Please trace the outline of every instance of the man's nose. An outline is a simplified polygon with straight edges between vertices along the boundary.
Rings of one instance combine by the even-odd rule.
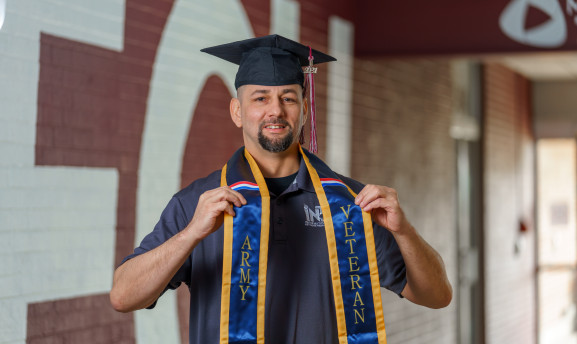
[[[269,103],[267,114],[271,116],[278,116],[282,115],[283,111],[283,105],[280,99],[273,97]]]

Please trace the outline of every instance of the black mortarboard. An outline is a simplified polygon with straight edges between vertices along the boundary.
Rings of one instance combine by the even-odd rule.
[[[210,54],[239,65],[235,80],[235,89],[243,85],[251,84],[267,86],[275,86],[293,84],[304,86],[303,66],[309,66],[309,57],[311,53],[315,64],[337,60],[333,57],[286,38],[279,35],[270,35],[225,44],[202,49],[201,51]]]

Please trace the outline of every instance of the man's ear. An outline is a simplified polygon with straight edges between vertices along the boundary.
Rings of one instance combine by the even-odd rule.
[[[241,109],[240,102],[238,98],[232,98],[230,104],[230,112],[232,121],[233,121],[238,128],[242,128]]]

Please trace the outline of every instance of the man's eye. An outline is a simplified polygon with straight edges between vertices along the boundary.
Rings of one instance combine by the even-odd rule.
[[[254,101],[260,102],[265,101],[265,97],[258,97],[254,99],[256,100]]]
[[[284,98],[284,101],[290,103],[295,102],[296,100],[292,98]]]

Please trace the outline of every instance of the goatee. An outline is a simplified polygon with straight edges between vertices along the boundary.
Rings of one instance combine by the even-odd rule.
[[[260,126],[258,134],[258,141],[262,148],[270,152],[277,153],[285,151],[291,146],[294,141],[294,133],[292,127],[284,120],[280,119],[273,122],[264,123]],[[271,124],[279,124],[284,125],[289,128],[289,131],[284,137],[273,139],[266,137],[263,133],[263,129],[265,125],[269,125]]]

